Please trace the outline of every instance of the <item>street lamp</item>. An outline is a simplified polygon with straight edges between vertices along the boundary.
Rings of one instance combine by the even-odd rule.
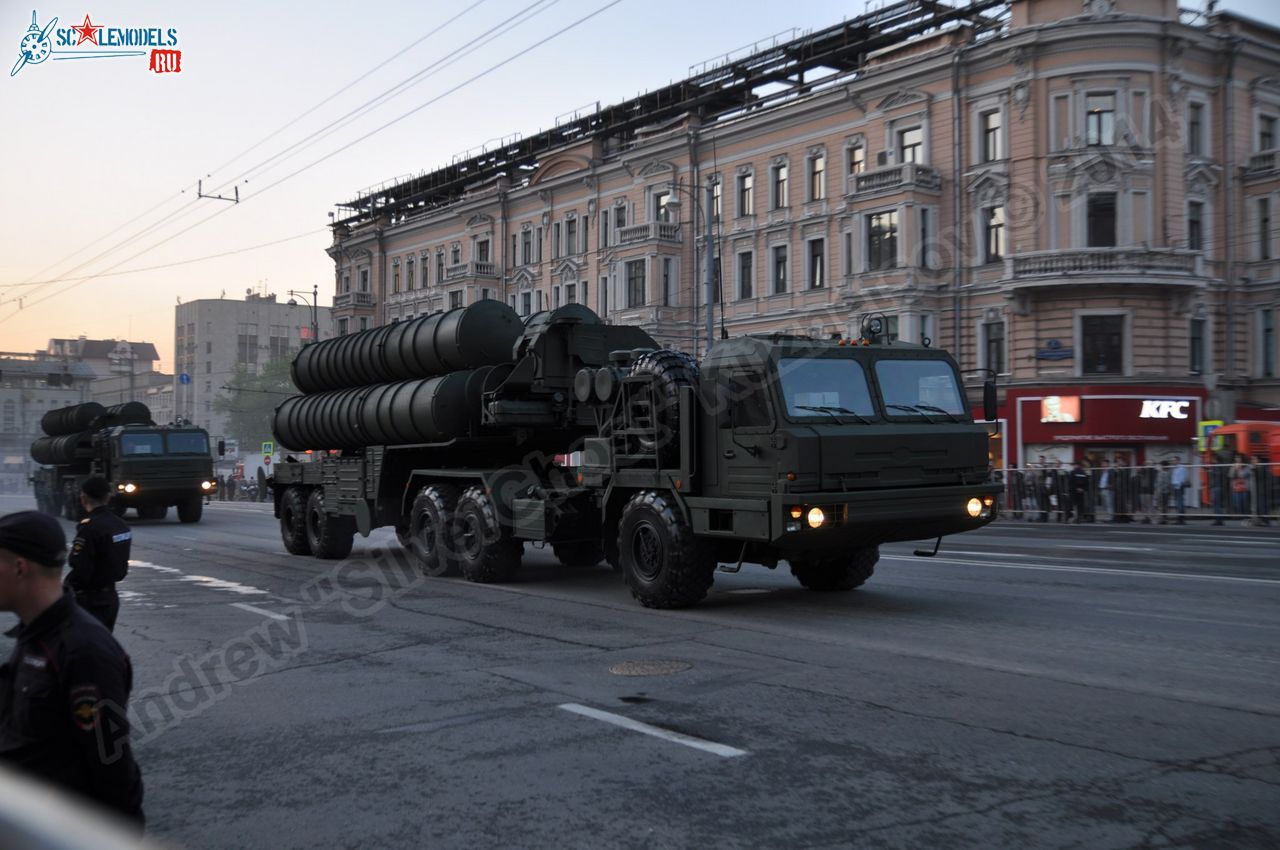
[[[289,290],[290,300],[287,302],[289,306],[294,307],[298,306],[298,299],[300,298],[310,307],[311,313],[312,342],[319,342],[318,316],[317,312],[318,302],[318,285],[313,285],[313,291],[309,300],[304,291]]]
[[[667,206],[678,221],[678,215],[680,203],[677,196],[679,192],[687,193],[703,216],[706,228],[705,243],[705,269],[704,288],[705,318],[705,346],[704,355],[710,352],[714,339],[714,312],[715,290],[713,222],[710,212],[713,208],[714,198],[715,178],[708,177],[705,189],[705,201],[700,205],[694,188],[682,186],[675,179],[669,184],[670,196],[667,202]]]

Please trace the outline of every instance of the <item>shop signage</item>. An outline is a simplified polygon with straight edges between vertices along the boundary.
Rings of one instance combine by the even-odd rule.
[[[1189,418],[1188,409],[1192,403],[1188,400],[1143,400],[1139,418],[1146,419],[1175,419],[1184,420]]]
[[[1057,339],[1051,339],[1047,341],[1045,348],[1038,350],[1035,357],[1040,360],[1045,360],[1056,361],[1073,359],[1074,354],[1073,349],[1069,347],[1064,347],[1061,341]]]

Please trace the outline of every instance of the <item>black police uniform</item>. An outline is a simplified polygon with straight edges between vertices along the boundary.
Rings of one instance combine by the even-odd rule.
[[[80,521],[68,560],[70,571],[65,581],[74,591],[79,605],[95,616],[112,632],[117,618],[120,603],[115,584],[126,575],[130,555],[132,534],[128,526],[104,505],[93,510],[88,517]]]
[[[127,655],[99,621],[80,608],[69,591],[30,623],[13,632],[18,640],[8,661],[0,667],[0,763],[80,794],[141,824],[143,789],[140,771],[131,753],[126,709],[132,684],[132,667]]]

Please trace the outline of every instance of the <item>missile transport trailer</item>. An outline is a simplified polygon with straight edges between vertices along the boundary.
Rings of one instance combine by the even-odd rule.
[[[198,522],[202,515],[203,497],[216,491],[208,435],[203,429],[153,425],[149,408],[138,401],[109,407],[92,402],[46,412],[41,424],[46,435],[33,442],[30,455],[43,466],[31,477],[39,510],[76,520],[82,513],[79,501],[80,485],[91,475],[103,475],[114,487],[110,507],[120,515],[134,507],[142,519],[164,519],[170,506],[176,506],[181,522]]]
[[[355,534],[390,525],[427,575],[461,574],[474,582],[502,582],[516,574],[527,542],[549,545],[563,564],[582,567],[606,560],[623,574],[634,596],[647,607],[672,608],[696,604],[710,588],[718,564],[787,564],[803,586],[824,591],[852,589],[870,577],[883,542],[938,537],[981,527],[995,519],[1000,486],[989,479],[987,428],[972,421],[956,365],[945,352],[902,343],[831,341],[780,335],[744,337],[719,343],[700,365],[683,353],[661,349],[642,329],[609,325],[578,304],[536,314],[524,323],[500,301],[486,302],[305,347],[294,363],[294,381],[307,393],[288,399],[274,414],[278,445],[293,451],[313,450],[314,461],[278,463],[272,481],[275,509],[287,551],[332,559],[349,555]],[[985,404],[994,409],[994,384],[987,384]]]

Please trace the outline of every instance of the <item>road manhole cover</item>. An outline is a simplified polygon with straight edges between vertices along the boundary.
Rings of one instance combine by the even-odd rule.
[[[624,676],[654,676],[669,675],[685,671],[693,667],[689,663],[677,661],[628,661],[618,663],[609,667],[609,672],[615,675]]]

